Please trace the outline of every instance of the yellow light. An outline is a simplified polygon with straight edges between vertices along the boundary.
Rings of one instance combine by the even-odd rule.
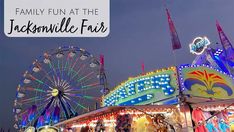
[[[54,97],[58,95],[59,93],[58,89],[54,88],[51,93],[53,95],[51,96],[55,96]]]

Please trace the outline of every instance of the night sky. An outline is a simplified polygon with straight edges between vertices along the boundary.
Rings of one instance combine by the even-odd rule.
[[[16,91],[16,87],[19,82],[23,72],[27,69],[34,59],[43,54],[43,52],[52,49],[65,45],[73,45],[84,49],[97,56],[100,54],[104,54],[105,58],[105,67],[108,81],[110,85],[110,88],[112,88],[128,78],[128,77],[137,75],[141,73],[141,62],[145,62],[145,70],[149,71],[174,65],[170,36],[165,9],[162,3],[162,0],[111,0],[111,24],[109,37],[103,38],[9,38],[4,35],[3,26],[3,16],[4,2],[1,0],[0,5],[0,63],[0,128],[12,128],[14,121],[12,109]],[[177,64],[191,63],[195,56],[190,53],[188,45],[194,37],[206,35],[216,47],[215,43],[219,41],[215,25],[215,20],[219,20],[220,24],[232,43],[234,43],[234,0],[167,0],[167,5],[170,11],[182,44],[182,49],[176,51]]]

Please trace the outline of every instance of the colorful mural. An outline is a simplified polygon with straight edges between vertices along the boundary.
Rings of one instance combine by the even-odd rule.
[[[232,77],[218,70],[212,69],[211,67],[207,66],[192,66],[186,65],[188,66],[181,66],[179,70],[180,70],[180,75],[182,79],[182,84],[181,84],[185,94],[189,94],[192,96],[205,97],[209,98],[224,99],[229,99],[234,97],[234,92],[233,94],[234,88],[234,81]]]
[[[110,93],[103,97],[103,106],[114,106],[118,105],[122,106],[129,105],[141,105],[153,103],[158,101],[162,101],[168,99],[172,99],[172,100],[173,101],[169,100],[170,103],[176,102],[173,99],[177,94],[178,96],[178,84],[176,67],[172,67],[167,69],[163,69],[147,73],[143,75],[140,75],[136,77],[130,78],[126,81],[122,83],[111,91]]]

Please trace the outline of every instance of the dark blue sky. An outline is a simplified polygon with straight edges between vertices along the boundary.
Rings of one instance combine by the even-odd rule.
[[[16,91],[16,87],[20,80],[22,74],[32,62],[36,58],[41,55],[44,51],[64,45],[74,45],[85,49],[97,56],[101,53],[105,55],[105,66],[108,79],[111,88],[113,87],[130,76],[135,76],[141,72],[141,62],[144,60],[146,71],[150,71],[156,69],[174,65],[172,54],[170,36],[164,7],[161,0],[111,0],[111,25],[109,37],[104,38],[9,38],[4,35],[3,26],[3,0],[1,0],[0,5],[0,76],[0,127],[8,128],[13,126],[13,116],[12,107]],[[167,0],[167,4],[177,29],[182,45],[182,49],[176,51],[177,59],[177,64],[191,63],[195,56],[189,53],[188,45],[194,37],[206,35],[212,43],[219,42],[218,36],[215,25],[215,19],[219,20],[220,23],[230,40],[234,43],[234,29],[233,25],[234,21],[234,0]]]

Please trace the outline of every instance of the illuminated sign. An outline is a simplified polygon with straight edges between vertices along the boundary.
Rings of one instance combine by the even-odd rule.
[[[178,92],[177,77],[176,67],[172,67],[166,70],[164,68],[163,70],[152,72],[132,78],[130,78],[125,82],[121,84],[103,98],[103,106],[122,106],[137,105],[141,105],[153,103],[159,101],[160,101],[174,97]]]
[[[209,44],[210,46],[210,42],[208,38],[206,37],[196,37],[193,41],[189,46],[190,48],[190,52],[194,54],[199,55],[203,53],[207,47]]]
[[[182,66],[181,65],[180,70],[182,81],[182,85],[185,94],[188,94],[192,96],[207,98],[224,99],[230,99],[234,98],[234,92],[233,94],[234,88],[234,82],[233,78],[226,74],[224,74],[216,70],[209,67],[202,66],[198,66],[192,65],[194,66]]]

